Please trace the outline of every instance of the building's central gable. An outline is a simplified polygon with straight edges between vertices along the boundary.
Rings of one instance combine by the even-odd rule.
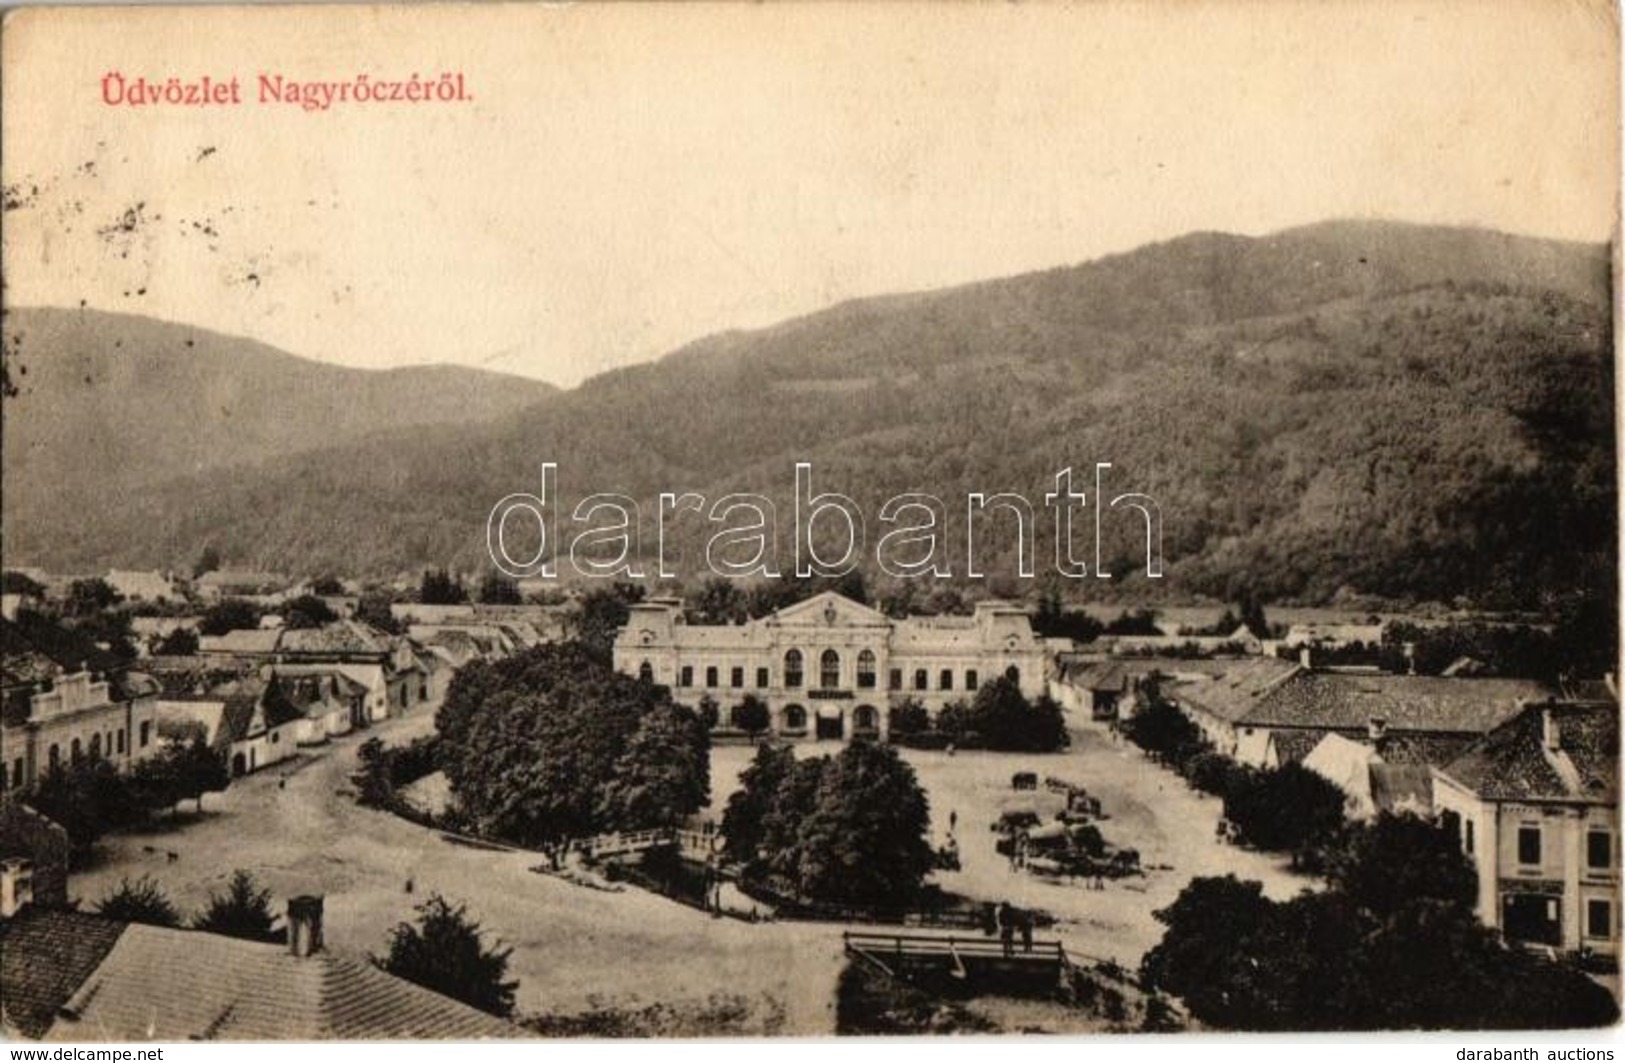
[[[764,623],[774,626],[802,628],[868,626],[890,626],[892,621],[883,614],[832,591],[826,591],[802,602],[785,608],[764,618]]]

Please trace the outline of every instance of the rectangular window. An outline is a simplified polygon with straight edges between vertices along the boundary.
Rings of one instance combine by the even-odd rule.
[[[924,691],[928,689],[928,673],[926,669],[917,669],[914,676],[914,688],[919,691]]]
[[[150,740],[150,722],[144,721],[140,727],[140,746],[145,749],[148,745]]]
[[[117,753],[121,755],[126,752],[126,738],[124,729],[120,728],[116,733],[116,741]]]
[[[968,691],[975,691],[978,689],[979,677],[976,669],[970,669],[966,671],[965,688]]]
[[[1541,830],[1539,826],[1521,826],[1518,830],[1517,844],[1518,858],[1519,864],[1537,866],[1542,862],[1541,849]]]
[[[745,683],[745,669],[741,666],[735,666],[731,668],[730,679],[730,684],[732,688],[737,689],[743,688]]]
[[[1612,937],[1612,918],[1611,903],[1604,899],[1593,899],[1587,901],[1587,937],[1608,939]]]
[[[892,668],[889,673],[889,689],[894,690],[901,690],[903,687],[903,670],[896,668]]]
[[[705,685],[709,688],[714,688],[718,686],[718,676],[719,674],[717,666],[707,666],[705,674]]]
[[[25,761],[21,758],[14,759],[12,774],[12,786],[20,788],[23,784],[25,765]]]
[[[949,691],[953,689],[953,670],[945,668],[939,672],[939,689]]]
[[[1605,830],[1590,830],[1587,835],[1587,866],[1592,869],[1605,870],[1612,868],[1612,833]]]
[[[684,687],[692,687],[694,676],[693,666],[689,665],[685,665],[681,667],[679,675],[679,686]]]
[[[766,667],[758,667],[756,671],[756,686],[760,689],[766,689],[770,684],[769,669]]]
[[[1475,850],[1475,825],[1473,821],[1469,820],[1465,822],[1465,851],[1469,854],[1473,854]]]

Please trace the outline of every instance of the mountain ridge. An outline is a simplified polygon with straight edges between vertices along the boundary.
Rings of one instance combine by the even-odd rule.
[[[821,490],[846,490],[868,508],[901,491],[930,489],[952,499],[974,490],[1044,491],[1058,468],[1110,461],[1127,486],[1153,494],[1164,506],[1168,580],[1132,592],[1326,601],[1341,593],[1497,602],[1560,597],[1612,579],[1613,475],[1612,345],[1608,248],[1457,228],[1345,221],[1260,237],[1195,234],[1082,264],[937,291],[846,302],[763,329],[712,334],[645,365],[619,368],[485,422],[390,432],[326,450],[273,456],[250,481],[205,472],[95,513],[81,526],[24,522],[23,544],[65,563],[189,561],[204,544],[283,569],[387,574],[431,564],[481,567],[488,508],[509,491],[536,489],[542,461],[558,461],[565,495],[618,490],[648,503],[661,491],[785,490],[794,460],[814,460]],[[1104,550],[1114,572],[1131,567],[1133,529],[1120,529]],[[1009,570],[1011,542],[994,533],[985,570]]]

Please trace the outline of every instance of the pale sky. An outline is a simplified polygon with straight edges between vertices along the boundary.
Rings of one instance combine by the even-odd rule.
[[[1610,2],[1260,2],[959,6],[557,6],[49,11],[9,21],[4,44],[3,180],[22,187],[23,205],[3,216],[9,302],[135,312],[257,338],[303,356],[369,368],[428,362],[480,364],[567,385],[612,366],[647,360],[713,331],[765,325],[855,296],[931,288],[1086,260],[1199,229],[1257,234],[1340,216],[1477,224],[1523,233],[1600,242],[1613,233],[1618,176],[1616,31]],[[475,99],[467,104],[351,104],[312,114],[284,104],[136,109],[102,104],[100,79],[110,70],[153,78],[238,75],[252,101],[258,72],[328,80],[462,71]]]

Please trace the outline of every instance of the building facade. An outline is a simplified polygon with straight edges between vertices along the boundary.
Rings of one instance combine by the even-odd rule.
[[[1550,703],[1532,705],[1449,764],[1433,769],[1433,799],[1442,823],[1454,832],[1478,873],[1478,918],[1511,941],[1563,951],[1618,955],[1619,922],[1618,705],[1611,703]]]
[[[742,625],[685,624],[681,602],[662,598],[635,605],[613,648],[616,669],[672,688],[675,699],[693,705],[708,695],[719,704],[721,726],[730,726],[733,711],[749,695],[769,706],[771,731],[784,738],[836,740],[887,736],[889,707],[908,698],[918,699],[934,713],[953,701],[973,699],[982,684],[998,676],[1013,677],[1027,698],[1041,697],[1046,687],[1046,656],[1024,610],[1003,602],[981,602],[970,617],[914,617],[898,620],[830,591]]]

